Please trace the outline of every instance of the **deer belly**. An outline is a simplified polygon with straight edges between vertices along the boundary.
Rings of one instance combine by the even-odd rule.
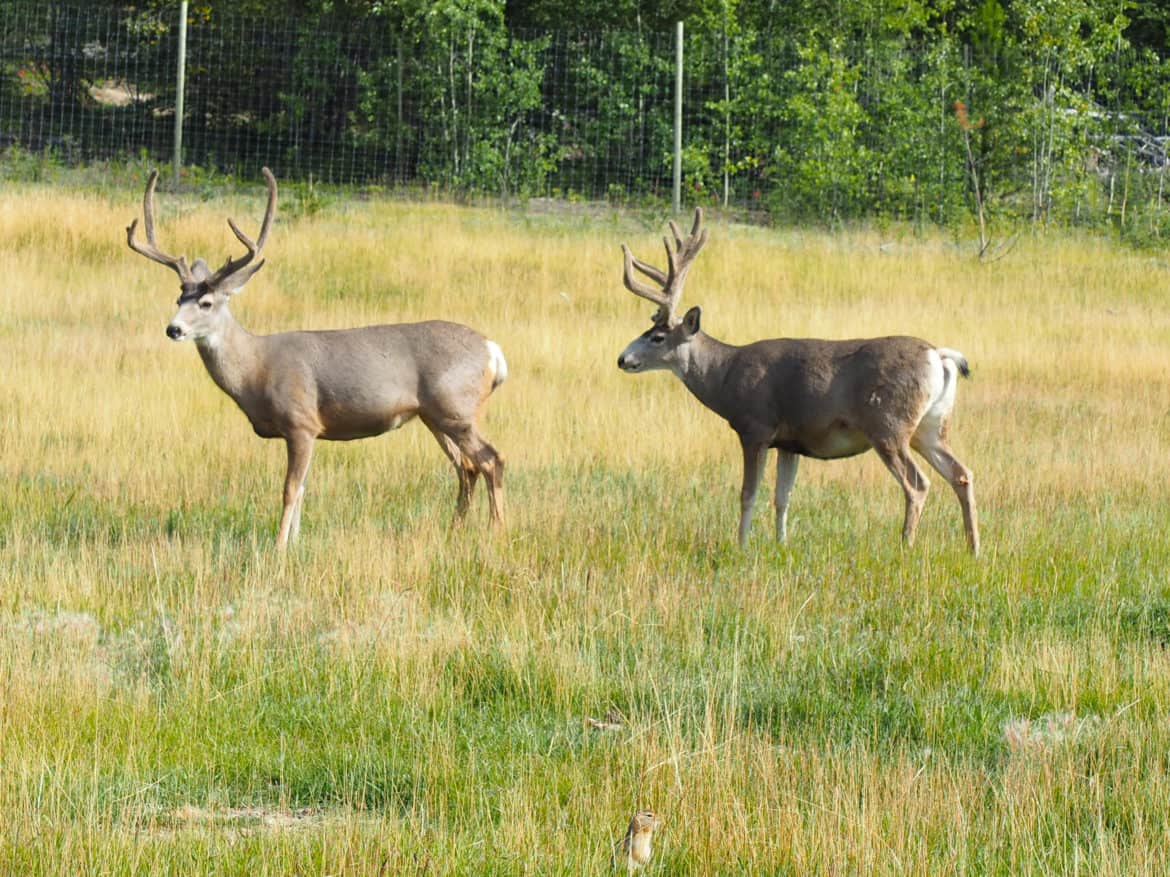
[[[403,409],[385,411],[356,413],[348,412],[343,417],[323,418],[323,430],[319,437],[326,440],[346,441],[376,436],[400,427],[414,418],[417,414],[416,410]]]
[[[856,455],[869,450],[872,446],[867,437],[860,431],[843,426],[836,426],[822,432],[802,434],[798,436],[778,438],[771,446],[788,452],[819,459],[837,459]]]

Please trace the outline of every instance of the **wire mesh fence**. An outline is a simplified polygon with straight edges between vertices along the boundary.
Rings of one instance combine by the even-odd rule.
[[[971,209],[973,189],[981,188],[992,208],[1039,220],[1102,221],[1124,202],[1130,216],[1161,224],[1170,108],[1170,68],[1156,59],[1118,60],[1108,82],[1090,62],[1077,67],[1058,51],[988,64],[954,45],[874,44],[834,39],[820,48],[788,42],[782,34],[696,33],[686,37],[682,165],[687,201],[749,205],[779,217],[883,215],[939,223]],[[190,19],[187,43],[183,162],[243,176],[270,165],[280,177],[349,184],[407,185],[515,196],[552,196],[620,201],[669,196],[672,157],[675,35],[655,32],[533,33],[436,16],[407,31],[378,16],[341,26],[323,18],[262,18],[219,13]],[[166,163],[173,150],[178,17],[135,8],[0,0],[0,148],[49,153],[68,163],[138,157]],[[956,100],[969,110],[975,137],[957,121]]]
[[[373,22],[357,31],[323,31],[320,21],[272,20],[232,15],[190,22],[187,43],[183,161],[246,175],[269,163],[280,175],[339,183],[412,183],[507,193],[555,192],[596,196],[617,187],[631,192],[660,191],[668,172],[673,43],[668,34],[513,35],[477,45],[476,34],[444,34],[426,44]],[[160,17],[79,6],[39,3],[5,6],[0,24],[0,145],[52,151],[68,162],[144,154],[159,162],[172,158],[177,65],[177,22]]]

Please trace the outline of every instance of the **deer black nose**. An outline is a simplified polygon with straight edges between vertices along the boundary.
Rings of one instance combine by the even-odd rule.
[[[166,334],[170,339],[175,340],[181,336],[182,332],[181,328],[174,324],[169,324],[166,329]]]
[[[618,357],[617,363],[619,368],[624,368],[625,362],[625,358],[623,354]]]

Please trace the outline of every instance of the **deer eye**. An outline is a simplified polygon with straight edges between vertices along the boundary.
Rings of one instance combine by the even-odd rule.
[[[665,335],[661,334],[651,335],[649,340],[653,344],[659,344],[663,343],[665,339]]]
[[[213,300],[206,298],[202,299],[198,302],[199,309],[206,311],[211,309],[213,305]]]

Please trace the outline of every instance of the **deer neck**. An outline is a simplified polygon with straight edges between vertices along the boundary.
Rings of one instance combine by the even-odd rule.
[[[207,371],[218,386],[226,393],[238,402],[247,391],[258,370],[260,356],[259,339],[243,328],[225,307],[214,331],[196,339],[195,343]]]
[[[674,371],[691,393],[704,405],[722,416],[727,417],[722,407],[723,396],[722,389],[732,357],[738,348],[718,340],[700,331],[696,333],[684,349],[680,349]]]

